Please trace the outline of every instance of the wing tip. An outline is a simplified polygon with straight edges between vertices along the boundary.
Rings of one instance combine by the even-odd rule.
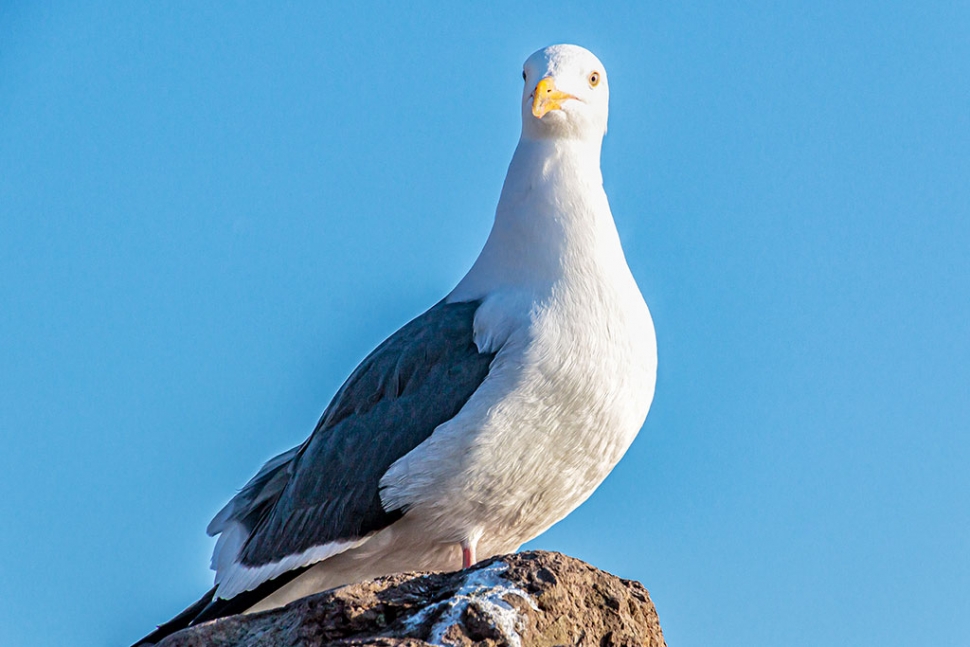
[[[130,647],[145,647],[156,644],[168,636],[192,625],[200,614],[211,604],[216,592],[215,586],[200,599],[167,622],[160,625],[152,632],[135,643]]]

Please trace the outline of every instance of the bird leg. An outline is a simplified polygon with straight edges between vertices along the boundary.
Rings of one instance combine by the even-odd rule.
[[[466,569],[475,564],[476,562],[476,542],[468,540],[461,541],[462,559],[462,569]]]

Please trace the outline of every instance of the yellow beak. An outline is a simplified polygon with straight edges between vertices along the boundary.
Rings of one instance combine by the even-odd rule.
[[[538,82],[533,94],[533,103],[532,112],[535,117],[540,119],[550,111],[562,109],[562,102],[568,99],[575,99],[576,97],[558,90],[552,77],[545,77]]]

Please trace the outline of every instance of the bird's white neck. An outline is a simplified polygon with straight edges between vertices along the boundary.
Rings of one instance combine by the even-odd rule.
[[[514,153],[497,208],[494,225],[478,259],[450,296],[451,300],[477,299],[502,288],[537,290],[553,285],[571,273],[599,273],[603,266],[626,265],[602,182],[600,167],[601,140],[557,139],[533,139],[523,136]]]
[[[574,188],[583,193],[593,190],[602,191],[602,178],[600,163],[602,139],[531,138],[523,134],[512,158],[499,203],[499,211],[508,197],[541,188],[559,191],[570,191]]]

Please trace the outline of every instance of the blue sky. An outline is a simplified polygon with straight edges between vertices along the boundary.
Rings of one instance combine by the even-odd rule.
[[[296,3],[198,8],[197,3],[69,4],[13,1],[0,4],[0,601],[0,645],[126,645],[195,600],[211,583],[206,522],[266,458],[303,440],[339,384],[374,345],[451,289],[481,249],[519,129],[520,64],[532,51],[554,42],[574,42],[594,50],[610,72],[612,106],[603,162],[606,186],[631,267],[655,315],[660,357],[658,391],[647,423],[625,459],[589,502],[528,547],[563,551],[648,586],[670,645],[964,645],[970,630],[970,60],[970,7],[965,3],[687,3],[490,3],[489,8],[413,3]]]

